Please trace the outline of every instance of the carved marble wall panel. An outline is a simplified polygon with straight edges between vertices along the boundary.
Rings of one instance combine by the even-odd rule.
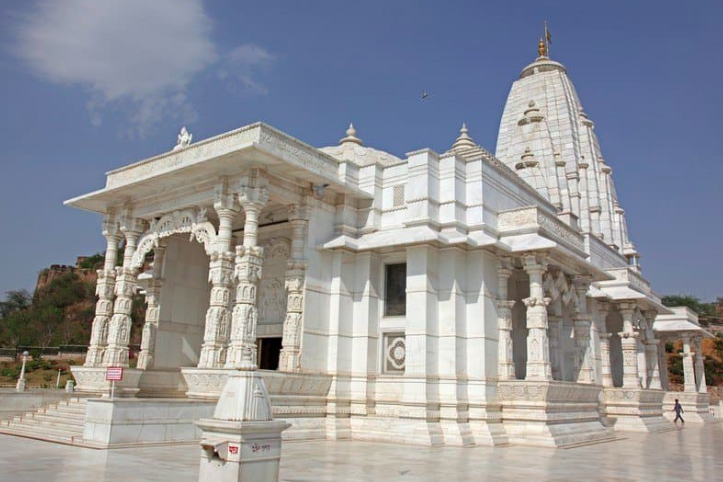
[[[264,250],[264,259],[262,271],[262,278],[259,284],[259,299],[258,306],[259,314],[258,325],[283,325],[286,314],[287,297],[285,290],[285,280],[287,264],[290,254],[291,243],[289,239],[282,237],[272,237],[260,243]]]

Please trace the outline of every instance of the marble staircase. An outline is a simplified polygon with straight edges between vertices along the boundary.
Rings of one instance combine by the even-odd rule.
[[[36,411],[7,420],[0,421],[0,433],[60,443],[81,445],[84,427],[87,400],[83,398],[73,398],[71,399],[52,403]]]

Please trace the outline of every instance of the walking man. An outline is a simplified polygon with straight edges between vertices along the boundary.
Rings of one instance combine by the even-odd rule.
[[[681,415],[684,412],[682,407],[678,399],[675,399],[675,404],[673,410],[675,412],[676,416],[674,420],[674,424],[675,423],[679,420],[684,424],[685,424],[685,422]]]

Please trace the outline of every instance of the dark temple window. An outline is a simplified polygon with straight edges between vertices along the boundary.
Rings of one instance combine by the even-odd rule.
[[[385,297],[385,316],[401,316],[406,314],[406,264],[391,264],[386,266]]]

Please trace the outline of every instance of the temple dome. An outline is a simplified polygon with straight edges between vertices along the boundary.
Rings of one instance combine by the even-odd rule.
[[[403,162],[403,160],[387,152],[364,146],[362,140],[357,137],[357,131],[351,123],[346,132],[346,136],[340,140],[338,145],[319,148],[321,151],[334,157],[343,162],[350,162],[360,167],[372,165],[376,164],[384,166],[392,165]]]

